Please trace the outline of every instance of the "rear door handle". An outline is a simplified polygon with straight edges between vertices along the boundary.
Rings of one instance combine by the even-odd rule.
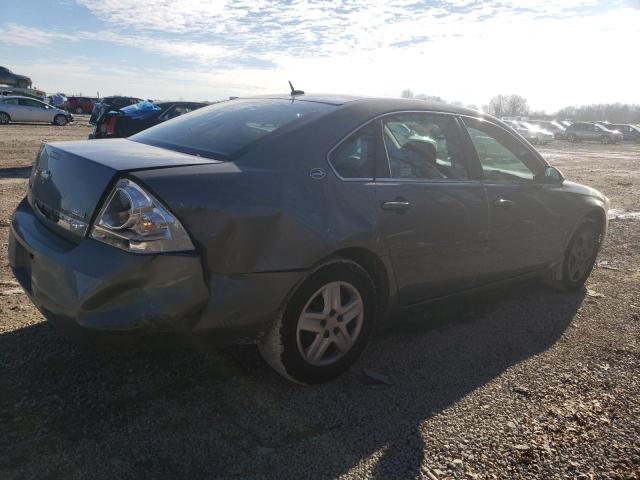
[[[494,205],[499,206],[505,209],[508,209],[515,205],[514,201],[502,198],[498,198],[494,203]]]
[[[395,211],[400,213],[405,211],[411,208],[412,204],[404,198],[396,198],[395,200],[382,203],[381,208],[385,210]]]

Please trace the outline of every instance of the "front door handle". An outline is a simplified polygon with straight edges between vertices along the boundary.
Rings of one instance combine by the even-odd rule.
[[[396,198],[395,200],[382,203],[381,208],[384,210],[397,211],[395,212],[401,213],[411,208],[412,204],[404,198]]]
[[[508,209],[515,205],[514,201],[502,198],[498,198],[494,203],[494,205],[499,206],[505,209]]]

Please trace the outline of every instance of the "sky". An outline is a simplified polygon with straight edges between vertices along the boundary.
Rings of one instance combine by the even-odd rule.
[[[288,92],[288,79],[298,88],[310,93],[341,93],[380,96],[399,96],[403,89],[482,107],[496,94],[519,94],[527,98],[531,109],[552,112],[565,106],[598,103],[640,103],[640,0],[385,0],[263,1],[259,0],[0,0],[0,64],[32,78],[35,86],[49,93],[96,95],[121,94],[153,99],[216,100],[229,97]]]

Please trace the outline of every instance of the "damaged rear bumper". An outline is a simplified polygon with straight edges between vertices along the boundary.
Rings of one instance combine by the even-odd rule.
[[[116,332],[138,334],[167,332],[206,338],[208,344],[226,344],[251,341],[270,325],[288,291],[302,276],[300,272],[228,276],[203,274],[201,257],[196,254],[171,254],[141,255],[126,252],[89,238],[84,239],[76,244],[63,239],[40,223],[27,201],[23,200],[14,214],[9,237],[9,263],[16,278],[30,298],[43,315],[73,336],[89,337]]]
[[[76,245],[60,237],[41,224],[27,202],[23,200],[14,214],[9,239],[9,262],[15,276],[32,301],[45,316],[66,326],[90,330],[109,330],[113,331],[132,330],[187,330],[198,320],[198,314],[207,302],[208,296],[199,256],[183,254],[143,255],[131,254],[94,240],[86,238]]]

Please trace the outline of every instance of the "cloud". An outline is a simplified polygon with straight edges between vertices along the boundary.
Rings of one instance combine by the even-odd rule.
[[[54,31],[47,31],[18,24],[10,23],[5,27],[0,29],[0,44],[16,45],[21,46],[38,46],[45,45],[57,40],[74,41],[75,39],[73,35]]]
[[[200,99],[281,91],[289,78],[303,90],[378,95],[396,95],[404,89],[480,105],[494,94],[508,92],[525,94],[534,108],[560,108],[566,104],[596,101],[633,101],[637,96],[634,80],[640,73],[622,45],[634,45],[640,42],[640,11],[635,0],[599,0],[520,0],[516,3],[499,0],[388,0],[342,0],[274,2],[263,0],[206,1],[193,0],[77,0],[102,22],[99,31],[45,31],[13,24],[6,28],[21,35],[0,35],[0,43],[8,38],[55,50],[60,43],[81,41],[87,52],[96,52],[95,42],[126,47],[133,53],[123,55],[123,66],[131,65],[131,94],[166,98],[186,85]],[[146,64],[158,65],[155,69],[138,69],[135,64],[136,51],[154,54]],[[115,88],[124,83],[107,70],[99,69],[102,73],[100,84]],[[87,89],[90,82],[69,77],[69,82]],[[607,87],[615,70],[616,88]]]

